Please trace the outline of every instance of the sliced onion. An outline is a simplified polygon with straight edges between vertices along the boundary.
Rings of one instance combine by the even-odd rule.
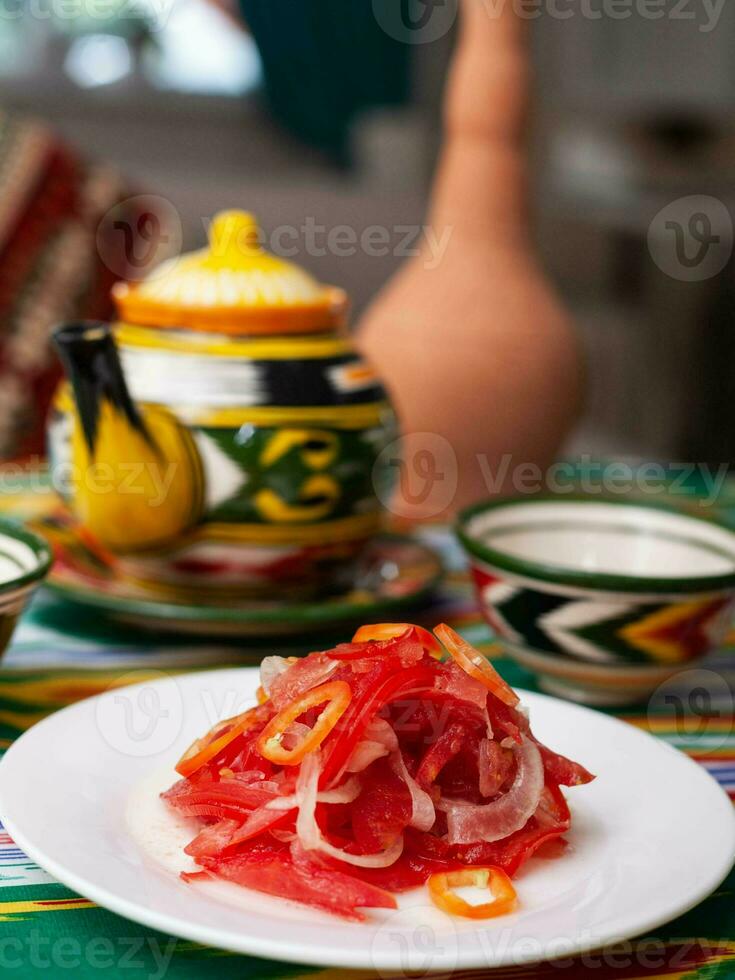
[[[308,726],[300,722],[292,722],[283,733],[280,743],[286,750],[294,749],[304,738],[310,734],[311,730]]]
[[[318,792],[316,799],[318,803],[351,803],[357,798],[361,789],[360,781],[356,778],[352,778],[336,788]],[[288,810],[300,806],[302,797],[298,791],[295,795],[281,796],[268,802],[265,806],[272,810]]]
[[[238,772],[234,772],[231,770],[227,770],[229,778],[233,778],[245,784],[251,784],[257,782],[265,781],[265,774],[259,770],[246,770]],[[226,770],[220,770],[221,775]]]
[[[380,868],[392,865],[403,852],[403,837],[399,836],[393,844],[384,851],[375,854],[355,855],[332,845],[323,838],[316,820],[317,789],[320,772],[318,753],[309,753],[302,762],[297,784],[297,793],[301,798],[296,826],[296,831],[300,842],[305,850],[317,850],[335,859],[358,867],[371,868]]]
[[[377,759],[387,755],[398,750],[398,739],[391,725],[384,719],[378,717],[372,719],[365,729],[364,737],[355,747],[346,765],[346,771],[353,772],[361,772]]]
[[[513,786],[499,799],[483,806],[460,801],[442,800],[438,807],[447,812],[448,840],[449,844],[466,844],[481,841],[492,842],[503,839],[523,827],[537,809],[544,787],[544,767],[539,750],[528,737],[522,736],[521,744],[514,747],[517,761],[517,773]]]
[[[278,797],[269,801],[264,806],[270,811],[279,810],[284,811],[294,809],[299,805],[300,799],[297,794],[286,796]]]
[[[389,749],[383,743],[376,741],[365,739],[358,742],[348,760],[345,769],[348,772],[354,773],[361,772],[377,759],[385,756],[389,754]]]
[[[366,739],[378,742],[384,745],[391,752],[398,750],[398,739],[396,734],[389,722],[384,719],[379,717],[374,717],[365,728],[364,735]]]
[[[311,655],[305,658],[292,658],[286,662],[286,669],[280,671],[270,678],[270,686],[269,695],[275,707],[279,710],[300,695],[324,682],[339,666],[339,662],[320,653]]]
[[[265,780],[257,785],[257,789],[264,790],[275,794],[279,794],[282,790],[281,784],[271,780]]]
[[[491,739],[485,739],[479,744],[478,757],[479,783],[478,787],[481,796],[487,798],[493,796],[498,792],[499,788],[496,784],[496,773],[493,767],[491,757],[491,753],[498,750],[493,750],[493,743]]]
[[[317,802],[321,803],[346,804],[354,801],[360,793],[360,782],[356,779],[350,779],[339,787],[317,793]],[[268,802],[265,806],[272,810],[288,810],[300,807],[302,800],[302,796],[298,793],[292,795],[279,797]]]
[[[434,824],[436,817],[434,805],[432,800],[428,793],[423,790],[413,778],[406,767],[402,754],[399,749],[392,757],[392,761],[397,772],[404,781],[411,795],[412,805],[412,815],[409,825],[419,831],[428,832]]]
[[[359,779],[352,777],[340,786],[336,788],[317,792],[317,802],[324,803],[350,803],[354,801],[360,793],[361,787]]]
[[[283,673],[291,666],[291,662],[285,658],[278,656],[267,656],[262,661],[260,667],[260,682],[266,694],[270,695],[271,686],[276,677]]]
[[[290,843],[298,837],[293,831],[291,831],[275,828],[270,829],[270,835],[280,842],[285,843]]]

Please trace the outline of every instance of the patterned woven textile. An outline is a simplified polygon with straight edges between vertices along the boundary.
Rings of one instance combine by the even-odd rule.
[[[41,123],[0,113],[0,459],[11,459],[43,452],[43,420],[60,371],[48,340],[51,328],[65,318],[106,318],[111,314],[110,287],[117,278],[126,278],[125,240],[105,242],[105,263],[100,256],[97,245],[99,220],[115,205],[125,200],[125,189],[119,176],[109,167],[84,164]],[[123,219],[134,229],[136,217],[133,212]],[[134,202],[121,207],[135,211]]]
[[[220,980],[310,977],[360,980],[369,974],[334,969],[322,970],[234,955],[161,934],[111,914],[61,885],[33,864],[7,835],[0,836],[0,975],[30,980],[67,977],[90,980],[101,973],[133,980],[203,980],[214,975]],[[145,637],[42,593],[22,622],[0,668],[0,751],[37,720],[69,703],[118,685],[185,671],[223,666],[256,664],[270,648],[239,644],[212,646]],[[732,980],[735,976],[735,873],[717,892],[690,913],[649,935],[579,957],[531,966],[456,974],[498,980],[558,980]],[[693,705],[689,690],[673,688],[661,707],[631,709],[617,713],[628,722],[649,731],[702,763],[735,800],[735,721],[732,697],[726,690],[703,706]],[[486,646],[493,638],[477,613],[461,553],[447,529],[436,526],[425,531],[428,542],[443,552],[449,575],[430,606],[415,617],[428,625],[443,619],[458,628],[473,643]],[[44,489],[3,500],[5,512],[41,514],[47,503]],[[726,647],[707,662],[706,667],[732,684],[735,679],[735,631]],[[511,684],[535,690],[534,677],[505,659],[493,661]],[[735,525],[734,486],[724,496],[720,515]],[[305,653],[307,648],[278,641],[279,653]],[[50,819],[64,819],[49,803]],[[320,640],[311,638],[309,649],[318,648]]]

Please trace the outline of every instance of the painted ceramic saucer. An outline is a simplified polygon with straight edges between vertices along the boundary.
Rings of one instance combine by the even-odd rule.
[[[357,563],[349,585],[314,599],[259,600],[234,596],[216,601],[203,601],[200,594],[189,594],[184,590],[161,587],[160,594],[152,596],[150,582],[143,584],[130,577],[75,524],[62,515],[44,517],[34,525],[53,544],[55,562],[46,586],[64,598],[104,612],[118,620],[141,628],[217,636],[285,635],[367,621],[397,609],[417,604],[434,589],[442,575],[442,565],[436,554],[422,543],[407,536],[383,534],[369,543]]]

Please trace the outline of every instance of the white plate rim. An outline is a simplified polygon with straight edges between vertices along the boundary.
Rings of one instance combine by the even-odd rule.
[[[391,957],[387,958],[372,952],[369,959],[358,949],[353,954],[337,951],[328,944],[314,944],[307,950],[287,945],[274,947],[272,940],[262,940],[254,933],[243,934],[242,941],[223,942],[223,934],[217,930],[140,906],[97,883],[77,875],[73,870],[46,856],[42,847],[30,840],[9,812],[9,803],[4,797],[2,775],[5,762],[32,734],[35,739],[45,730],[72,716],[75,712],[114,694],[113,689],[58,710],[34,725],[13,743],[0,761],[0,819],[13,840],[30,858],[62,884],[100,906],[136,923],[176,937],[241,954],[305,965],[379,970],[411,969]],[[518,689],[521,700],[532,708],[535,702],[552,702],[572,715],[591,716],[601,724],[634,732],[671,756],[710,792],[729,819],[729,839],[722,840],[722,861],[698,887],[683,898],[668,897],[669,903],[647,916],[639,916],[629,923],[590,943],[580,943],[563,951],[565,958],[619,943],[649,932],[691,910],[715,891],[728,875],[735,860],[735,812],[731,801],[713,777],[698,763],[665,742],[613,716],[547,695]],[[511,957],[493,962],[456,962],[455,969],[496,968],[541,962],[537,952],[520,950]],[[205,671],[173,676],[177,683],[193,687],[205,677],[256,674],[258,668],[244,667]],[[152,686],[145,681],[122,689],[127,692]],[[446,970],[446,964],[428,967],[427,973]]]

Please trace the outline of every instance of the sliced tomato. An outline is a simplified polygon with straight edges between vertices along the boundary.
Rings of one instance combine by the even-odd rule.
[[[371,660],[392,658],[397,670],[419,662],[425,655],[424,647],[413,628],[409,627],[405,632],[391,638],[370,640],[340,644],[330,654],[334,659],[349,663],[354,671],[368,669]]]
[[[414,755],[421,757],[426,750],[451,723],[459,720],[476,729],[477,737],[484,736],[486,728],[485,718],[477,707],[442,690],[428,688],[420,692],[420,698],[400,697],[387,711],[387,716],[403,748],[411,750]],[[438,675],[436,683],[440,683],[442,675]]]
[[[384,868],[360,868],[333,861],[326,861],[325,866],[341,870],[377,887],[391,892],[400,893],[423,885],[432,873],[457,867],[457,862],[446,861],[419,856],[405,852],[393,864]]]
[[[556,827],[544,828],[539,826],[534,817],[530,819],[528,826],[503,842],[497,842],[503,846],[487,845],[488,848],[496,848],[490,860],[496,861],[511,877],[515,876],[523,865],[542,847],[560,838],[566,831]],[[478,852],[475,856],[476,860],[470,863],[485,863],[487,856]],[[468,859],[473,855],[467,854]]]
[[[579,785],[593,778],[584,767],[536,742],[514,693],[482,655],[447,626],[436,627],[452,658],[438,663],[426,654],[435,653],[439,643],[418,627],[400,623],[371,625],[357,631],[354,642],[301,659],[282,671],[265,670],[270,697],[263,705],[214,727],[181,760],[183,777],[162,796],[178,813],[201,818],[203,826],[187,848],[203,870],[185,878],[222,877],[254,889],[288,898],[352,919],[362,919],[364,907],[395,907],[394,899],[382,889],[401,891],[433,879],[438,903],[454,914],[474,916],[494,914],[513,899],[505,884],[535,853],[561,849],[572,819],[560,785]],[[478,805],[501,798],[515,779],[517,750],[507,739],[525,744],[523,736],[539,744],[546,783],[534,813],[518,831],[499,841],[449,845],[441,797]],[[320,792],[339,786],[357,744],[377,746],[345,792],[319,798],[314,813],[321,836],[347,855],[378,854],[403,839],[403,853],[387,868],[360,868],[315,851],[305,851],[296,837],[297,805],[285,811],[271,806],[273,798],[295,795],[300,764],[307,756],[318,763]],[[474,883],[502,886],[480,912],[462,903],[454,888],[468,876]],[[428,805],[421,792],[428,792],[436,805],[431,831],[422,832],[411,826],[415,808]],[[411,779],[401,778],[390,755],[399,750]]]
[[[192,802],[220,802],[231,803],[246,809],[254,809],[264,804],[278,795],[270,790],[260,788],[257,784],[247,785],[235,779],[197,783],[182,786],[179,782],[161,796],[175,807],[183,807]]]
[[[480,864],[485,863],[497,864],[512,876],[542,847],[559,838],[569,830],[571,818],[566,799],[556,785],[547,780],[536,815],[529,819],[525,827],[503,840],[491,844],[467,845],[463,848],[458,848],[456,855],[464,863]]]
[[[486,739],[480,743],[478,751],[478,772],[479,780],[478,785],[481,796],[487,799],[496,796],[510,778],[514,768],[513,753],[501,747],[498,741]]]
[[[269,781],[277,771],[277,767],[263,758],[257,749],[256,743],[260,728],[245,734],[244,738],[231,743],[217,759],[206,767],[212,769],[214,776],[218,779],[222,777],[222,770],[228,768],[238,780],[247,772],[253,777],[249,782],[257,788],[259,780]]]
[[[440,772],[448,762],[462,751],[468,732],[467,728],[462,722],[453,722],[439,736],[427,750],[420,762],[415,775],[416,781],[424,787],[428,787],[435,782]]]
[[[373,763],[362,776],[362,789],[352,808],[352,829],[355,841],[368,853],[385,850],[395,841],[412,820],[412,797],[404,781],[395,771],[387,759],[383,758]]]
[[[343,773],[346,764],[358,742],[362,739],[365,729],[374,716],[386,705],[397,698],[419,693],[432,687],[436,678],[435,672],[427,666],[419,665],[398,672],[390,662],[378,662],[375,669],[363,675],[359,692],[354,695],[351,703],[340,722],[339,728],[325,744],[325,759],[320,779],[320,787],[325,787],[336,781]]]
[[[387,892],[342,872],[303,863],[296,864],[287,848],[261,847],[226,858],[202,858],[199,863],[206,869],[225,879],[258,891],[297,901],[352,920],[363,921],[366,917],[360,910],[366,908],[396,908],[395,898]]]
[[[434,631],[460,667],[482,684],[504,703],[512,707],[519,703],[519,698],[513,690],[501,677],[483,654],[466,641],[455,631],[445,624],[439,624]]]
[[[471,865],[483,866],[488,865],[499,867],[512,878],[539,848],[551,841],[559,838],[569,829],[568,812],[565,801],[559,790],[548,785],[544,795],[546,809],[542,823],[537,817],[531,817],[525,827],[504,839],[493,843],[481,842],[462,845],[450,845],[442,838],[430,833],[422,833],[409,828],[404,834],[404,852],[429,860],[442,861],[456,867]]]
[[[535,818],[540,826],[552,827],[563,832],[567,831],[571,824],[571,815],[568,804],[564,795],[557,784],[550,780],[547,773],[545,786]]]
[[[264,805],[250,813],[244,822],[232,835],[223,849],[229,852],[245,842],[275,828],[281,828],[288,823],[293,824],[294,811],[273,810]]]
[[[437,640],[424,628],[410,624],[379,624],[361,627],[355,634],[351,643],[341,643],[327,654],[334,659],[350,663],[353,670],[366,670],[362,662],[378,659],[397,658],[397,667],[405,668],[421,661],[427,653],[436,659],[440,654],[441,648]]]
[[[217,782],[194,783],[188,788],[180,789],[178,784],[162,795],[163,799],[185,816],[196,816],[219,820],[229,819],[236,820],[239,824],[245,821],[253,810],[264,805],[277,794],[252,786],[246,786],[234,779]]]
[[[439,689],[456,698],[474,705],[481,711],[485,710],[488,697],[488,690],[486,686],[468,674],[456,662],[452,661],[443,666],[442,674],[437,683]]]
[[[357,630],[352,639],[353,644],[371,641],[383,641],[401,637],[407,637],[412,632],[419,641],[426,652],[430,654],[441,654],[441,646],[437,639],[426,629],[415,624],[399,623],[379,623],[381,624],[363,625]]]
[[[540,751],[547,775],[554,783],[568,787],[587,784],[596,778],[580,764],[561,755],[548,748],[534,739]]]
[[[520,745],[522,733],[528,733],[528,722],[524,715],[514,707],[507,705],[494,696],[489,696],[487,702],[487,710],[493,733],[498,740],[502,740],[504,736],[511,738]]]
[[[196,859],[205,856],[215,856],[221,853],[239,827],[239,820],[225,819],[204,827],[194,839],[184,848],[184,852]]]

